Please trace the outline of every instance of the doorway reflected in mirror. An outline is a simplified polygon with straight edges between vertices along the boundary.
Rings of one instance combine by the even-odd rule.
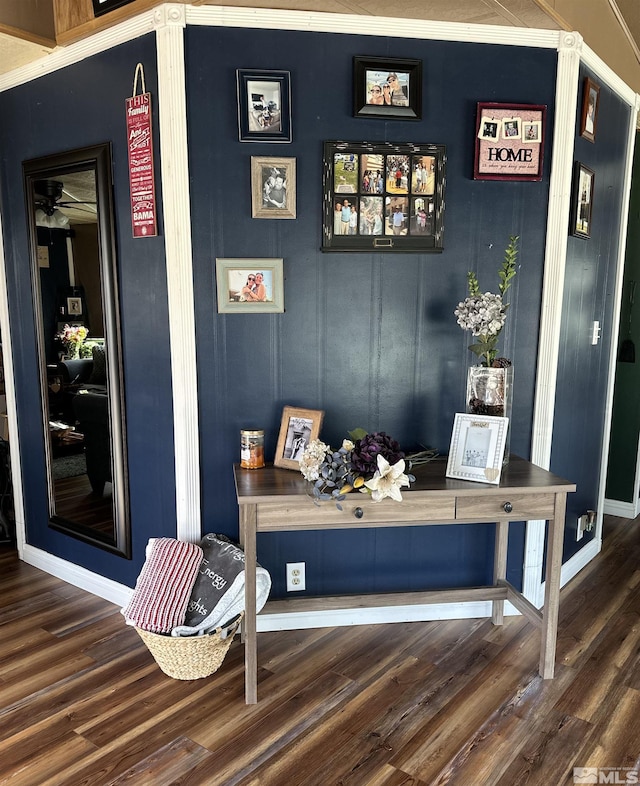
[[[28,161],[23,164],[31,242],[33,297],[38,331],[43,427],[51,527],[126,557],[131,557],[120,329],[110,173],[111,159],[108,144]]]

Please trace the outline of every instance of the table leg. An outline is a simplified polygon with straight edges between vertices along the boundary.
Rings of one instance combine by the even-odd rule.
[[[493,580],[495,585],[501,580],[506,579],[507,557],[508,537],[509,521],[498,521],[496,525],[494,556],[494,571]],[[504,621],[504,600],[497,600],[492,602],[492,621],[494,625],[502,625]]]
[[[248,705],[257,703],[257,644],[256,621],[256,564],[257,560],[256,545],[257,510],[256,505],[242,504],[240,508],[240,536],[245,556],[245,613],[243,626],[245,653],[245,701]]]
[[[559,612],[559,600],[564,534],[564,529],[567,493],[563,492],[557,492],[555,499],[554,519],[549,521],[548,526],[546,561],[545,590],[543,613],[541,651],[539,669],[540,675],[545,679],[551,679],[554,675],[558,618]]]

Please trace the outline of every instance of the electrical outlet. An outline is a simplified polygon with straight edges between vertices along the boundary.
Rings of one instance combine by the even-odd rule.
[[[288,592],[305,590],[306,586],[305,575],[305,562],[298,562],[296,563],[286,563],[286,578],[287,590]]]
[[[586,516],[580,516],[577,520],[576,541],[580,541],[583,537],[586,526]]]

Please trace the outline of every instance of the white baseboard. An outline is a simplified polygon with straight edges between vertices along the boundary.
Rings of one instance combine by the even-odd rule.
[[[448,603],[333,610],[295,613],[261,613],[257,618],[257,628],[259,632],[402,622],[419,622],[461,619],[477,619],[490,617],[492,613],[491,601],[480,602]],[[22,556],[24,561],[74,586],[78,587],[121,607],[125,606],[131,597],[132,589],[26,544]],[[594,539],[562,566],[561,587],[569,581],[601,551],[601,541]],[[512,616],[520,613],[512,604],[505,601],[505,616]],[[544,583],[538,597],[544,598]]]
[[[42,550],[26,544],[21,555],[22,559],[27,563],[72,585],[78,587],[121,607],[125,606],[129,600],[133,591],[131,588],[94,573],[77,565],[50,554]]]
[[[615,500],[605,498],[603,508],[604,514],[625,518],[633,519],[637,516],[634,503]]]

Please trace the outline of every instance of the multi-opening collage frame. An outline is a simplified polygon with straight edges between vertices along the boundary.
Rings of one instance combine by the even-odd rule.
[[[399,143],[376,143],[329,141],[324,143],[323,172],[323,224],[322,251],[442,252],[443,248],[443,233],[446,151],[444,145]]]

